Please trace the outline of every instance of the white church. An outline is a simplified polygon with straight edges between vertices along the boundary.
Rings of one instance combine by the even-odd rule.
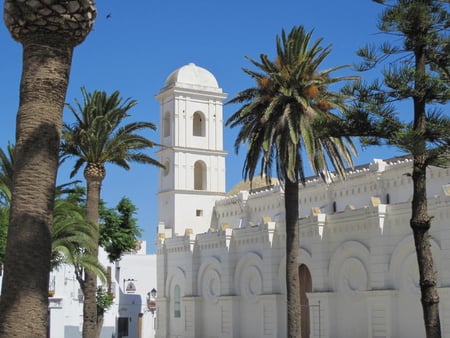
[[[223,102],[226,97],[214,76],[209,71],[190,63],[170,74],[157,97],[160,102],[160,160],[167,168],[159,172],[157,248],[157,255],[147,255],[144,241],[134,253],[127,254],[115,264],[108,263],[105,256],[101,259],[111,273],[111,282],[107,287],[115,296],[113,307],[106,313],[101,338],[286,338],[285,230],[283,188],[275,181],[269,187],[264,180],[256,179],[251,188],[249,182],[242,182],[226,193],[225,184],[225,152],[223,148]],[[422,317],[417,262],[409,221],[411,212],[412,181],[406,174],[411,173],[412,161],[406,157],[378,159],[348,171],[347,180],[326,184],[313,177],[300,190],[300,234],[298,270],[301,283],[302,323],[302,337],[333,338],[423,338],[425,334]],[[428,208],[432,217],[431,240],[440,298],[440,313],[443,337],[450,337],[450,169],[433,168],[428,171]],[[70,265],[52,273],[49,294],[49,338],[81,338],[83,296]]]
[[[191,63],[171,73],[157,97],[160,102],[160,143],[164,146],[159,153],[160,161],[166,165],[166,170],[160,170],[158,195],[159,215],[157,246],[157,263],[156,338],[237,338],[286,337],[286,313],[284,191],[278,183],[267,186],[264,180],[255,180],[251,190],[248,182],[242,182],[229,192],[225,191],[225,152],[223,148],[223,102],[226,97],[214,76],[208,71]],[[346,181],[326,184],[315,178],[310,178],[300,191],[300,234],[298,271],[301,282],[302,324],[303,337],[339,337],[343,338],[384,337],[420,338],[425,336],[423,325],[416,256],[409,222],[411,211],[412,181],[406,174],[411,173],[412,163],[406,156],[384,160],[374,159],[371,163],[349,170]],[[432,168],[428,172],[428,211],[433,217],[431,232],[432,249],[438,278],[442,332],[444,337],[450,336],[450,169]]]

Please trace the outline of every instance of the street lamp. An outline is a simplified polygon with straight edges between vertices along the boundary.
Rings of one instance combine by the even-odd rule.
[[[151,312],[153,316],[156,310],[156,299],[157,291],[154,287],[150,292],[147,293],[147,307],[150,312]]]

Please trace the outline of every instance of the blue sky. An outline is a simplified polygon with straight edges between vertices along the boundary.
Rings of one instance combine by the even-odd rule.
[[[253,84],[241,68],[251,66],[244,56],[258,59],[260,53],[273,55],[275,48],[275,38],[283,28],[288,32],[293,26],[302,25],[308,30],[314,29],[313,39],[324,38],[323,45],[332,44],[333,50],[323,67],[351,64],[358,61],[355,51],[367,43],[376,42],[385,38],[377,32],[376,24],[378,15],[382,7],[369,0],[318,0],[312,1],[296,0],[258,1],[245,0],[220,2],[203,0],[184,1],[179,0],[165,1],[136,0],[132,1],[97,0],[98,16],[94,29],[83,44],[75,49],[70,82],[66,100],[69,104],[81,96],[80,87],[85,86],[89,91],[104,90],[110,93],[118,89],[124,98],[134,98],[139,104],[129,112],[133,115],[128,121],[151,121],[159,126],[159,105],[155,96],[163,86],[166,78],[173,70],[192,62],[212,72],[229,98]],[[157,220],[157,192],[158,186],[157,169],[147,166],[133,164],[130,172],[108,165],[101,197],[112,207],[125,195],[138,207],[138,223],[144,231],[143,239],[147,240],[147,251],[153,253]],[[0,115],[0,146],[4,149],[8,141],[14,142],[15,118],[18,105],[18,94],[21,71],[21,45],[12,40],[3,23],[0,27]],[[224,147],[229,154],[227,158],[227,191],[241,180],[242,156],[235,156],[233,147],[236,130],[224,129]],[[374,158],[385,158],[400,154],[392,149],[370,148],[360,152],[360,156],[356,160],[357,165],[369,162]],[[58,177],[59,182],[68,182],[69,168],[63,168]],[[226,105],[224,109],[224,121],[236,110],[236,106]],[[158,141],[158,131],[147,135],[151,140]],[[65,121],[71,116],[65,111]],[[353,74],[350,69],[345,74]]]

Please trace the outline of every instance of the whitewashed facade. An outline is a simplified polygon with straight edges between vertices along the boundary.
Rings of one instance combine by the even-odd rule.
[[[278,184],[268,187],[258,182],[252,192],[242,183],[224,197],[225,169],[222,162],[222,101],[225,97],[211,73],[190,63],[171,74],[158,97],[161,103],[161,142],[171,147],[160,152],[161,161],[169,165],[168,170],[160,172],[158,241],[157,248],[157,337],[229,338],[286,337],[284,191]],[[302,329],[305,337],[399,337],[418,338],[424,335],[416,256],[410,226],[412,185],[410,176],[412,162],[407,158],[400,157],[386,160],[376,159],[349,172],[346,181],[325,184],[312,177],[300,191],[300,211],[299,276],[302,286]],[[432,216],[431,241],[438,281],[443,337],[450,337],[450,169],[432,168],[428,172],[428,208]],[[196,112],[205,118],[203,133],[195,134]],[[203,164],[198,177],[195,164],[199,159]],[[201,177],[203,184],[194,184]]]
[[[146,242],[141,240],[139,249],[132,253],[124,255],[119,261],[113,264],[109,262],[105,252],[101,250],[100,261],[111,273],[111,291],[115,296],[113,305],[105,314],[100,338],[155,338],[155,331],[156,315],[155,311],[151,311],[147,305],[150,291],[156,287],[156,255],[146,255]],[[73,268],[69,265],[63,265],[57,270],[51,273],[50,279],[49,306],[49,338],[81,338],[83,321],[83,295],[75,276]]]

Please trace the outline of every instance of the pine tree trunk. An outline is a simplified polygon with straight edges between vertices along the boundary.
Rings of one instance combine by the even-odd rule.
[[[413,232],[416,250],[420,278],[421,298],[426,333],[426,337],[431,338],[441,338],[439,310],[439,297],[436,286],[437,284],[435,270],[433,262],[431,247],[429,230],[431,225],[431,219],[428,214],[426,180],[426,156],[427,158],[425,140],[419,140],[416,151],[413,157],[413,171],[412,175],[413,183],[413,190],[412,211],[410,223]],[[426,115],[425,111],[426,103],[424,98],[417,94],[413,99],[414,105],[414,120],[413,127],[415,132],[419,135],[423,134],[426,129]],[[425,81],[425,54],[423,46],[418,46],[415,53],[415,89],[417,93],[422,93],[422,85]]]
[[[285,186],[285,197],[286,233],[286,276],[287,298],[287,314],[288,336],[290,338],[301,338],[301,320],[300,291],[298,268],[299,232],[298,221],[299,209],[299,200],[298,198],[299,186],[298,182],[293,183],[288,179],[286,179]]]
[[[431,224],[430,218],[427,213],[426,186],[426,170],[424,166],[415,161],[413,175],[413,190],[412,213],[410,224],[413,231],[417,257],[420,277],[421,300],[423,311],[425,325],[426,337],[431,338],[436,338],[441,337],[439,310],[439,297],[436,286],[436,275],[433,262],[429,231]]]

